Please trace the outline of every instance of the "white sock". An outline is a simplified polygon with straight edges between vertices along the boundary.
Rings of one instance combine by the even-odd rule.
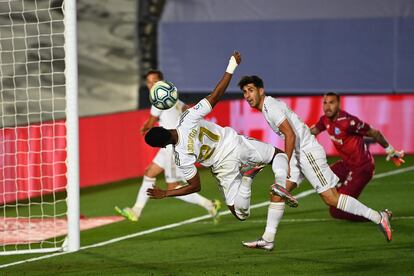
[[[283,202],[270,202],[268,209],[267,220],[265,231],[262,237],[265,241],[269,242],[273,242],[274,241],[277,230],[278,225],[283,216],[285,207],[285,203]]]
[[[175,197],[186,202],[198,205],[204,208],[208,211],[211,212],[214,207],[213,203],[208,199],[204,197],[197,193],[194,193],[186,195],[180,196]]]
[[[366,218],[377,224],[379,224],[381,220],[381,215],[376,211],[366,206],[356,199],[348,195],[342,194],[340,194],[337,207],[336,208],[341,210],[352,214],[361,216]]]
[[[132,209],[137,217],[139,217],[145,205],[149,198],[148,194],[147,196],[147,191],[148,189],[153,187],[155,183],[156,179],[157,178],[153,178],[145,176],[144,175],[143,180],[143,181],[138,193],[136,201]]]
[[[272,169],[275,175],[275,183],[282,186],[282,187],[286,188],[286,181],[289,164],[288,163],[288,158],[286,154],[282,153],[278,153],[274,158],[272,164]]]
[[[243,220],[247,218],[250,214],[250,208],[251,190],[251,186],[253,179],[249,177],[242,177],[241,185],[240,185],[238,193],[236,196],[234,205],[235,211],[238,217]]]

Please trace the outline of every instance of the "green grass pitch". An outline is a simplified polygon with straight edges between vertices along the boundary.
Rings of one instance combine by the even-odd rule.
[[[414,169],[400,174],[374,179],[365,189],[360,198],[362,202],[375,209],[390,208],[394,213],[395,218],[392,222],[394,230],[393,242],[388,243],[373,223],[356,223],[331,219],[324,204],[316,194],[312,194],[299,200],[301,205],[296,209],[287,208],[278,230],[275,249],[271,252],[243,248],[240,241],[254,239],[264,232],[267,208],[262,207],[251,210],[251,217],[242,223],[230,215],[221,216],[220,224],[214,225],[209,219],[116,242],[103,246],[81,250],[75,253],[66,254],[0,269],[0,275],[103,275],[278,275],[347,275],[351,274],[368,275],[414,275]],[[166,225],[179,222],[206,214],[205,209],[171,198],[161,200],[150,200],[137,224],[125,221],[81,232],[81,243],[82,247]],[[134,202],[140,179],[134,179],[103,186],[84,189],[81,192],[81,213],[88,217],[114,215],[113,206],[129,206]],[[253,185],[252,204],[260,203],[268,200],[268,189],[272,181],[271,168],[267,168],[256,177]],[[209,198],[220,198],[217,186],[209,170],[201,169],[202,189],[201,194]],[[43,254],[30,254],[28,255],[0,256],[0,265],[41,256]],[[386,161],[382,155],[376,158],[376,174],[398,169]],[[414,165],[414,156],[408,156],[403,168]],[[311,189],[309,183],[305,182],[294,194]],[[158,184],[164,186],[163,179],[159,179]]]

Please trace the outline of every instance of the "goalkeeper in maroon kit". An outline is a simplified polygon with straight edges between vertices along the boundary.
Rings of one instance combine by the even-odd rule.
[[[380,131],[373,128],[368,124],[340,109],[340,96],[332,91],[324,95],[323,106],[323,110],[325,115],[321,117],[317,124],[311,127],[311,133],[316,135],[323,131],[327,131],[342,159],[331,165],[332,171],[339,177],[340,181],[337,188],[340,193],[349,195],[357,199],[364,188],[373,176],[375,167],[374,160],[363,139],[364,136],[371,137],[384,148],[387,154],[387,160],[392,160],[398,167],[403,161],[404,151],[397,151],[389,144]],[[339,219],[345,219],[355,221],[367,221],[364,217],[358,216],[344,212],[334,207],[330,207],[330,213],[332,217]]]

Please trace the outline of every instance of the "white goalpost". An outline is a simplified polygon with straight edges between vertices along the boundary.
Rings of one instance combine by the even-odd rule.
[[[76,251],[80,248],[79,229],[79,168],[78,145],[78,102],[76,8],[76,0],[0,0],[0,232],[0,255],[62,251]]]

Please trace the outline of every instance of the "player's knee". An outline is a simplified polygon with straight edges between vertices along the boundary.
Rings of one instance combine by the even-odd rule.
[[[322,192],[320,195],[323,200],[328,206],[335,207],[337,206],[339,198],[339,194],[335,188],[331,188],[326,191]]]
[[[327,206],[332,207],[336,207],[335,201],[328,197],[323,197],[323,200]]]
[[[153,178],[157,177],[158,173],[155,166],[152,164],[151,164],[145,169],[144,174],[145,176]]]
[[[286,154],[284,153],[278,153],[274,158],[272,164],[272,169],[275,175],[275,179],[276,183],[285,187],[288,169],[288,159]]]
[[[337,205],[337,201],[333,196],[329,195],[325,195],[321,194],[321,196],[326,205],[332,207],[336,207]]]
[[[151,174],[151,166],[149,166],[145,169],[144,174],[145,176],[149,177],[153,177]]]
[[[284,153],[279,153],[275,155],[275,156],[272,163],[272,168],[275,173],[277,172],[275,171],[286,171],[287,174],[287,172],[289,164],[288,163],[288,158],[286,154]]]

